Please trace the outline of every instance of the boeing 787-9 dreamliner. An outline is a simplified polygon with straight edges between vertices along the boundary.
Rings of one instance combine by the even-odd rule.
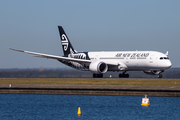
[[[144,71],[144,73],[152,75],[158,75],[158,78],[162,78],[162,74],[161,73],[165,70],[171,67],[171,62],[168,57],[168,52],[164,54],[160,52],[152,51],[116,51],[88,52],[77,52],[73,47],[64,30],[62,26],[58,26],[59,31],[62,45],[62,47],[64,54],[63,56],[60,56],[45,54],[34,52],[20,50],[9,48],[9,49],[17,51],[35,55],[38,57],[45,58],[55,59],[64,64],[73,68],[85,71],[91,71],[93,74],[93,78],[102,78],[104,73],[108,71],[123,71],[119,74],[119,78],[128,78],[129,76],[130,75],[125,72],[132,71]]]

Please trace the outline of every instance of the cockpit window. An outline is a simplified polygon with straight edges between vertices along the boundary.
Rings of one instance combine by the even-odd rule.
[[[166,57],[160,57],[160,60],[166,59],[165,60],[170,58]]]

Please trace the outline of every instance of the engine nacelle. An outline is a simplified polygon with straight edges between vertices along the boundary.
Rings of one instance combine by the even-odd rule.
[[[161,73],[161,71],[154,70],[154,71],[149,70],[147,71],[142,71],[145,73],[151,75],[157,75]]]
[[[106,63],[98,61],[93,61],[95,62],[90,63],[89,68],[90,71],[96,74],[102,74],[106,72],[107,72],[108,68],[108,65]]]

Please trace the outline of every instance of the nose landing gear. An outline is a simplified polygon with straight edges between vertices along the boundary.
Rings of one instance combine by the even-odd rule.
[[[163,70],[159,72],[158,77],[158,78],[162,78],[162,74],[161,73],[165,71]]]
[[[162,74],[160,74],[159,73],[158,78],[162,78]]]

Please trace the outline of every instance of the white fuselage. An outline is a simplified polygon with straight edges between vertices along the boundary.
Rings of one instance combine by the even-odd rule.
[[[167,69],[171,67],[171,62],[165,54],[159,52],[153,51],[119,51],[109,52],[105,52],[101,51],[103,52],[87,52],[87,54],[83,53],[72,54],[68,56],[72,58],[86,59],[90,59],[92,61],[96,61],[103,62],[111,64],[117,64],[117,66],[111,65],[108,66],[108,71],[124,71],[122,70],[131,71],[136,71],[155,70],[163,70]],[[164,58],[162,59],[159,58]]]

